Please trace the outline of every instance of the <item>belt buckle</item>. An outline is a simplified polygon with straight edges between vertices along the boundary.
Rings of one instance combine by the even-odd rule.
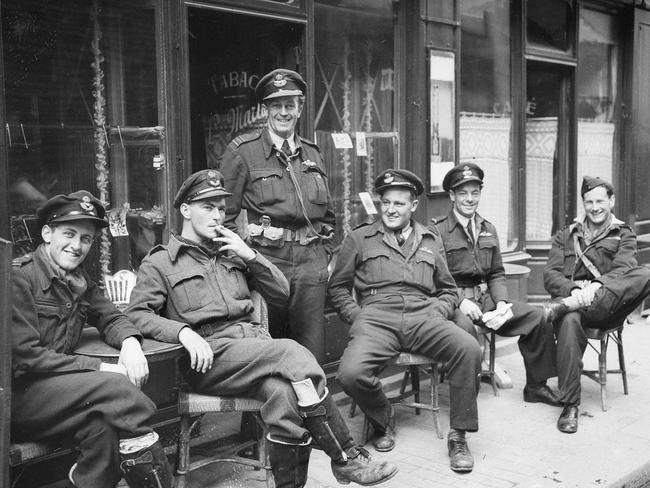
[[[261,227],[266,228],[270,227],[271,223],[271,220],[269,216],[267,215],[262,215],[259,220]]]

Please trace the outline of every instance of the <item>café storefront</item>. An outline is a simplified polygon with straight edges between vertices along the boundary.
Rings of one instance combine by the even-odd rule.
[[[1,0],[3,96],[0,100],[2,160],[0,164],[0,236],[13,241],[16,254],[29,252],[39,240],[34,213],[42,200],[85,187],[110,205],[111,227],[95,247],[88,264],[96,278],[125,268],[135,270],[148,250],[177,228],[178,218],[170,202],[180,182],[193,171],[218,166],[221,153],[233,137],[263,127],[266,115],[252,91],[261,75],[281,65],[302,72],[309,85],[301,123],[301,135],[316,140],[324,153],[337,216],[337,239],[368,217],[358,193],[371,191],[374,175],[388,167],[405,167],[417,173],[428,183],[418,216],[423,222],[447,212],[448,198],[441,190],[442,175],[454,165],[474,160],[487,171],[480,212],[497,226],[506,260],[530,266],[529,300],[544,299],[540,276],[553,232],[579,212],[578,186],[583,173],[613,180],[618,190],[616,214],[635,223],[638,234],[650,232],[650,208],[646,194],[650,181],[648,130],[650,122],[650,61],[641,55],[650,47],[650,13],[640,1],[516,0],[66,0]],[[328,313],[327,354],[333,368],[346,342],[346,326]]]

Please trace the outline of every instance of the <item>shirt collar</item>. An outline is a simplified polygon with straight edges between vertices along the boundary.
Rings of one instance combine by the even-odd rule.
[[[267,131],[273,144],[277,149],[281,149],[283,144],[285,140],[269,129],[267,127]],[[295,152],[297,145],[295,141],[295,133],[288,139],[286,139],[289,145],[291,152]]]

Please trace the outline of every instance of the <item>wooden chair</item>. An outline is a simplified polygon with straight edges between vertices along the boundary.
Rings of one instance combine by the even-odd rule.
[[[274,484],[270,464],[266,440],[267,429],[260,416],[261,401],[251,398],[209,395],[202,395],[185,389],[178,393],[178,412],[180,416],[180,430],[177,448],[176,488],[185,488],[190,485],[189,474],[190,472],[213,463],[226,462],[251,466],[257,469],[264,469],[266,473],[266,484],[268,488],[273,488]],[[249,412],[256,422],[259,435],[257,440],[243,440],[212,452],[209,457],[192,462],[190,458],[190,446],[191,432],[206,413],[225,413],[227,412]],[[266,303],[260,294],[253,291],[252,295],[254,310],[252,321],[260,323],[264,327],[268,329],[268,315]],[[256,459],[247,458],[237,454],[255,444]]]
[[[136,283],[136,274],[129,270],[121,270],[112,275],[105,275],[104,278],[106,296],[116,305],[119,310],[123,311],[128,305],[131,293]]]
[[[627,322],[627,318],[621,325],[609,329],[585,328],[585,332],[589,340],[588,344],[598,355],[598,370],[587,370],[583,369],[582,374],[590,378],[600,384],[601,394],[601,406],[603,411],[607,411],[606,395],[607,373],[620,374],[622,378],[624,394],[628,395],[627,373],[625,363],[622,336],[623,329]],[[607,350],[610,339],[617,344],[619,367],[618,369],[607,369]]]
[[[439,440],[443,438],[439,417],[440,406],[438,388],[441,374],[440,369],[441,364],[425,356],[402,352],[397,357],[392,365],[405,368],[398,395],[387,397],[390,403],[414,409],[417,416],[421,409],[432,411],[435,432]],[[429,399],[427,403],[421,402],[420,395],[420,373],[424,374],[430,381],[431,386]],[[370,436],[370,423],[367,416],[364,420],[364,441],[367,442]],[[350,411],[350,417],[355,416],[356,402],[352,400]],[[411,388],[407,389],[410,380]],[[408,399],[413,396],[413,401]]]
[[[483,369],[479,374],[481,378],[485,377],[489,379],[495,396],[499,396],[496,380],[495,367],[495,361],[496,351],[495,347],[496,343],[496,335],[495,331],[485,327],[477,327],[477,331],[481,340],[482,338],[483,362],[484,362],[487,350],[488,362],[487,360],[488,369]]]

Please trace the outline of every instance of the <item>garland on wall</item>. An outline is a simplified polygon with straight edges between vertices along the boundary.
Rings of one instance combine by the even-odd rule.
[[[104,76],[103,67],[104,57],[101,50],[100,43],[102,35],[99,20],[100,10],[98,0],[93,0],[91,15],[93,26],[93,38],[91,44],[91,49],[93,56],[93,61],[91,65],[93,72],[92,90],[93,98],[93,112],[95,155],[96,182],[99,193],[98,197],[106,206],[109,198],[108,190],[109,180],[109,174],[106,145],[107,141],[104,89]],[[110,274],[111,246],[107,229],[102,229],[99,246],[100,255],[99,259],[101,273],[105,275]]]
[[[342,194],[343,212],[343,220],[342,224],[344,235],[348,234],[351,228],[351,185],[352,187],[351,155],[349,149],[344,149],[341,154],[342,176],[343,190]],[[343,71],[343,78],[342,87],[343,97],[342,120],[342,130],[349,133],[351,130],[350,112],[352,87],[351,89],[352,74],[349,68],[350,48],[349,38],[346,37],[344,44]]]
[[[372,58],[371,43],[369,40],[366,44],[365,54],[366,56],[366,70],[365,74],[366,78],[364,85],[364,94],[362,102],[363,111],[361,125],[363,131],[367,133],[372,132],[373,126],[373,120],[372,111],[374,100],[374,91],[377,78],[373,78],[371,74],[371,64]],[[374,162],[374,149],[372,139],[366,139],[366,146],[367,155],[365,158],[365,191],[372,193],[374,186],[375,167]]]

